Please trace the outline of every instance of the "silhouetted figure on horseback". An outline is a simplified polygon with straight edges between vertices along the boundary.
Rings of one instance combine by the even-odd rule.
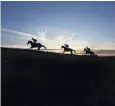
[[[90,48],[86,47],[87,50],[90,51]]]
[[[40,43],[36,43],[36,41],[32,42],[33,41],[28,41],[27,44],[31,44],[31,45],[30,49],[35,48],[37,47],[38,49],[36,50],[40,50],[41,47],[44,47],[46,50],[46,47]]]
[[[91,55],[95,55],[94,52],[91,51],[90,48],[86,47],[87,48],[84,48],[85,55],[89,55],[87,54]]]
[[[37,39],[32,38],[33,42],[36,43],[37,41]]]
[[[64,47],[62,44],[61,49],[63,48],[65,50],[61,53],[67,52],[71,52],[71,54],[73,54],[73,50],[76,54],[76,51],[72,49],[67,47],[69,47],[69,45],[65,44],[63,45],[65,45]]]
[[[69,48],[69,45],[67,44],[63,44],[68,48]]]

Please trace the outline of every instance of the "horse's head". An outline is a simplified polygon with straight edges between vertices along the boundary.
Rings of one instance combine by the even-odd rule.
[[[29,41],[26,43],[29,44]]]
[[[62,45],[61,48],[61,49],[66,47]]]
[[[28,41],[27,44],[31,43],[30,44],[33,42],[32,41]]]

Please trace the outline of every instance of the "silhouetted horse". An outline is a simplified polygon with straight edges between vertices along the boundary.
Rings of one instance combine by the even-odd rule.
[[[92,55],[94,56],[95,55],[94,52],[91,51],[86,49],[87,48],[84,48],[85,54],[85,55],[89,55],[87,54]]]
[[[72,54],[73,54],[73,50],[76,54],[76,51],[72,49],[70,48],[68,48],[62,45],[61,48],[62,49],[63,48],[64,49],[63,53],[67,51],[67,52],[70,51],[71,53]]]
[[[38,49],[39,51],[41,47],[44,47],[46,50],[46,47],[40,43],[35,43],[31,41],[28,41],[27,44],[31,44],[30,50],[32,48],[38,47]]]

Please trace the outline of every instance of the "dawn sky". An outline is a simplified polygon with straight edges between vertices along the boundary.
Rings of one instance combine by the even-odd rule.
[[[26,2],[22,1],[18,2],[19,1],[13,2],[1,2],[1,8],[2,30],[2,45],[15,45],[15,46],[19,45],[23,47],[27,47],[26,43],[28,39],[29,40],[33,37],[37,38],[38,42],[40,42],[44,44],[50,48],[58,48],[65,43],[68,43],[72,48],[77,49],[83,49],[83,47],[88,46],[92,48],[93,49],[111,49],[115,50],[115,2],[81,2],[75,1],[77,2],[52,2],[54,1],[48,2],[43,2],[38,1],[34,2]]]

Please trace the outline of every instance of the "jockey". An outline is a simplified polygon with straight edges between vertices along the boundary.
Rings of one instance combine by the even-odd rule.
[[[33,42],[36,43],[37,41],[37,40],[32,38]]]
[[[90,51],[90,48],[86,47],[87,50]]]
[[[69,45],[67,44],[63,44],[67,47],[65,48],[69,48]]]

